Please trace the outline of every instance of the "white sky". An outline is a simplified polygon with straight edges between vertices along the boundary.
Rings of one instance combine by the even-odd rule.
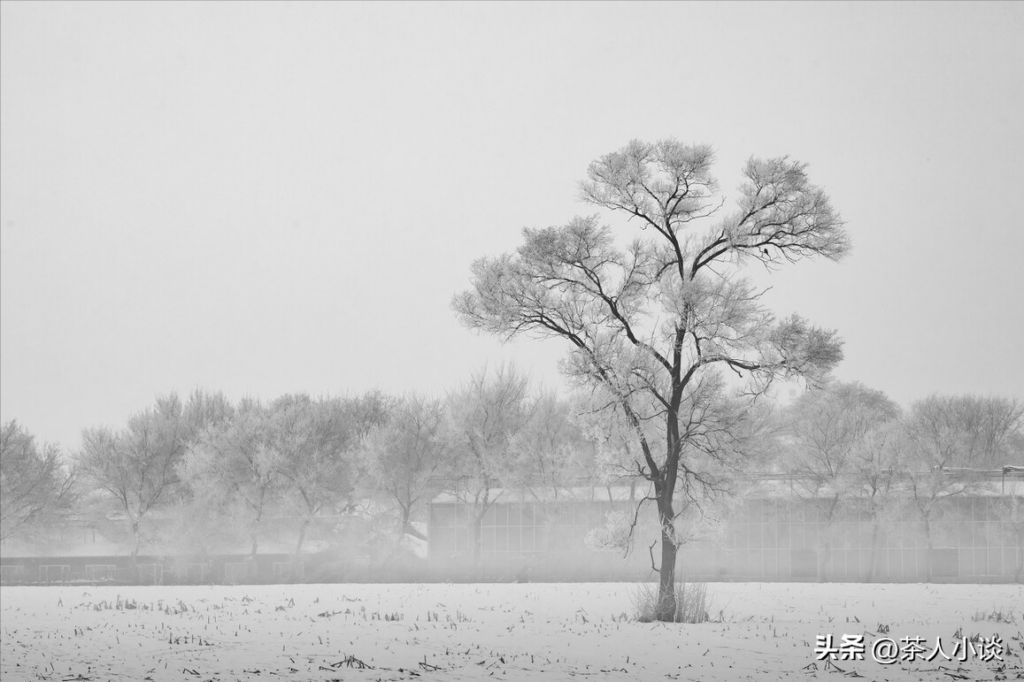
[[[595,210],[575,199],[588,162],[635,139],[677,138],[716,146],[723,188],[734,188],[746,157],[788,154],[804,162],[847,220],[855,250],[844,263],[803,264],[776,276],[770,302],[780,315],[796,311],[846,338],[846,359],[836,375],[881,389],[903,405],[934,392],[1024,396],[1024,234],[1018,203],[1024,174],[1024,3],[599,3],[390,4],[378,3],[3,3],[0,9],[0,409],[4,422],[15,417],[40,438],[76,447],[83,426],[118,425],[161,393],[204,388],[269,399],[286,392],[351,394],[370,389],[443,393],[487,362],[514,358],[537,379],[555,387],[560,344],[525,340],[508,347],[461,328],[449,308],[451,296],[468,285],[471,261],[517,247],[521,228],[553,225]]]

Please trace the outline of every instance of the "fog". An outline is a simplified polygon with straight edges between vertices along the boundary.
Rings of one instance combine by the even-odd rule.
[[[24,537],[5,540],[2,554],[5,583],[81,582],[208,584],[315,582],[416,582],[463,581],[524,582],[637,581],[653,579],[652,560],[661,535],[652,503],[641,503],[643,488],[592,486],[549,491],[496,489],[486,507],[453,493],[438,494],[425,509],[425,521],[414,521],[412,533],[396,533],[394,514],[378,503],[353,504],[347,513],[317,516],[312,522],[300,516],[266,515],[255,530],[246,515],[201,514],[186,505],[149,517],[141,531],[145,542],[134,558],[131,532],[123,518],[82,516]],[[674,525],[682,548],[676,570],[682,579],[704,581],[872,581],[999,582],[1021,580],[1024,490],[1020,476],[995,479],[973,492],[940,500],[929,509],[927,525],[914,499],[897,499],[875,512],[862,500],[811,499],[794,494],[795,482],[784,477],[753,482],[740,500],[687,508]],[[304,543],[296,554],[300,533]]]
[[[0,8],[0,376],[0,677],[6,680],[411,679],[415,678],[783,680],[822,673],[900,680],[1019,677],[1024,613],[1024,316],[1019,315],[1024,240],[1013,201],[1021,176],[1024,5],[1012,3],[1,3]],[[641,238],[630,255],[603,250]],[[525,244],[514,269],[502,256]]]

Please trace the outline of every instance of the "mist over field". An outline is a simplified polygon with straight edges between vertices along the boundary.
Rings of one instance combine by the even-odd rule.
[[[0,677],[13,680],[368,680],[425,678],[771,680],[840,676],[882,680],[1024,680],[1024,394],[1022,233],[1013,199],[1024,182],[1024,89],[1024,4],[988,2],[484,3],[24,3],[0,1]]]

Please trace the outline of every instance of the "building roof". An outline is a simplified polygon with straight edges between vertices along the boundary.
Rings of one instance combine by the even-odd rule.
[[[646,494],[649,485],[645,482],[634,489],[624,485],[606,486],[601,485],[575,486],[556,490],[550,486],[523,488],[491,488],[488,498],[490,502],[500,504],[548,502],[617,502],[640,501]],[[807,499],[817,497],[830,497],[832,488],[823,485],[815,491],[800,485],[809,479],[800,476],[768,473],[750,475],[738,484],[740,491],[736,496],[749,499]],[[1024,480],[1003,479],[1000,471],[985,472],[983,484],[971,490],[968,494],[979,497],[1013,495],[1024,495]],[[449,492],[440,493],[431,500],[431,504],[472,503],[472,497],[466,492]],[[850,497],[851,488],[845,488],[844,496]],[[1021,470],[1021,477],[1024,478],[1024,467],[1008,467]]]

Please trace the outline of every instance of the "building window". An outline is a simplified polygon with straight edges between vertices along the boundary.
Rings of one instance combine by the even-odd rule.
[[[19,580],[23,579],[26,574],[25,567],[20,565],[5,565],[0,567],[0,580],[5,581]]]
[[[41,565],[39,568],[41,582],[62,582],[68,580],[70,575],[70,565]]]
[[[294,563],[290,562],[274,562],[272,566],[273,576],[275,580],[302,579],[304,576],[304,563],[300,562]]]
[[[256,577],[256,564],[247,561],[245,562],[237,562],[225,563],[224,568],[225,582],[231,584],[250,580]]]
[[[98,565],[85,565],[85,578],[88,580],[101,581],[114,579],[116,575],[116,565],[102,564]]]

